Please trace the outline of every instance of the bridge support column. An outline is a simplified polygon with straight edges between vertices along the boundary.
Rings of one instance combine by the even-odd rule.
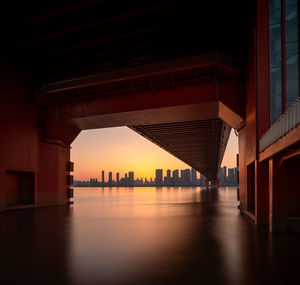
[[[38,185],[38,191],[36,195],[36,205],[38,206],[59,205],[66,204],[68,201],[67,193],[68,185],[72,180],[68,170],[67,165],[70,159],[70,148],[61,144],[53,143],[41,142],[39,150],[39,162]]]

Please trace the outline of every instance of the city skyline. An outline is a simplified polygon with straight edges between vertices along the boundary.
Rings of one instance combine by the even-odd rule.
[[[120,177],[119,171],[113,174],[110,170],[108,173],[108,180],[105,179],[105,171],[103,170],[99,172],[100,176],[100,180],[96,177],[91,178],[88,180],[74,180],[74,186],[83,186],[102,187],[106,186],[110,187],[119,186],[127,186],[131,187],[136,186],[206,186],[206,177],[192,168],[185,169],[176,169],[172,170],[168,169],[167,170],[161,169],[155,169],[155,178],[148,180],[147,178],[139,177],[135,177],[134,171],[126,172],[124,176]],[[221,186],[238,186],[238,181],[237,179],[238,175],[238,167],[233,168],[229,168],[225,166],[219,169],[218,179]]]
[[[128,169],[133,170],[137,177],[147,177],[148,180],[155,177],[153,170],[161,168],[166,169],[185,169],[191,167],[148,140],[126,127],[117,127],[115,128],[107,128],[95,130],[90,130],[81,132],[72,145],[71,158],[75,165],[74,170],[74,176],[76,180],[87,180],[91,177],[98,177],[98,169],[105,169],[105,179],[108,179],[108,172],[111,171],[114,173],[119,172],[119,176],[124,176]],[[228,143],[221,166],[226,166],[232,168],[236,166],[236,155],[238,151],[237,137],[232,130]]]

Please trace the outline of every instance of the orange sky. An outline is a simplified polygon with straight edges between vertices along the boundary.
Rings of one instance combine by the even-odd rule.
[[[119,171],[122,178],[127,171],[134,171],[136,178],[154,178],[156,168],[163,168],[165,172],[168,169],[184,169],[190,167],[148,140],[126,127],[118,127],[114,128],[108,128],[93,130],[88,130],[82,131],[72,144],[71,159],[75,165],[75,170],[74,174],[76,180],[88,180],[91,178],[96,178],[100,180],[102,170],[105,170],[105,179],[107,179],[109,170],[113,172],[113,179],[115,179],[115,173]],[[237,138],[232,131],[222,164],[231,167],[236,167]]]

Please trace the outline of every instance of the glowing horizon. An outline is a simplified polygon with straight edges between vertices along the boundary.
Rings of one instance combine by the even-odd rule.
[[[127,127],[117,127],[113,128],[109,128],[89,130],[82,131],[72,144],[71,159],[75,163],[74,180],[88,180],[93,177],[101,181],[101,171],[105,170],[105,180],[108,180],[108,172],[111,170],[114,181],[118,171],[120,174],[120,178],[130,171],[134,171],[135,179],[140,178],[154,179],[155,175],[155,169],[164,169],[164,176],[168,168],[169,170],[192,168],[186,164],[156,145]],[[229,140],[221,166],[236,167],[237,138],[232,131]]]

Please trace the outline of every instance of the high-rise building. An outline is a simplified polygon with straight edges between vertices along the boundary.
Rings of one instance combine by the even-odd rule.
[[[89,185],[92,186],[97,186],[98,182],[98,180],[94,178],[90,178],[90,182]]]
[[[167,172],[166,181],[166,185],[170,186],[172,181],[171,176],[171,170],[168,169]]]
[[[182,185],[183,185],[187,186],[191,184],[191,173],[190,169],[186,169],[181,173],[183,173],[182,180]]]
[[[177,169],[172,172],[173,182],[172,184],[176,186],[179,185],[180,180],[179,179],[179,170]]]
[[[225,166],[221,168],[220,169],[219,175],[220,181],[220,185],[225,185],[223,186],[227,185],[227,167]]]
[[[111,186],[112,186],[112,172],[109,172],[109,178],[108,185]]]
[[[194,187],[197,183],[197,173],[195,169],[193,167],[191,170],[191,182]]]
[[[163,180],[163,170],[161,169],[156,169],[156,175],[155,182],[156,186],[162,186]]]
[[[185,183],[183,182],[184,180],[183,181],[184,174],[184,170],[180,170],[180,184],[181,184]]]
[[[128,186],[132,186],[130,187],[134,186],[134,172],[132,171],[130,171],[128,175]]]
[[[238,177],[237,179],[238,173],[238,167],[235,167],[234,170],[234,185],[237,186],[238,184]]]
[[[234,184],[234,168],[228,168],[228,184],[229,186],[233,186]]]
[[[104,175],[104,171],[102,171],[102,186],[104,186],[105,182],[105,181],[104,178],[105,180]]]
[[[129,174],[125,173],[124,184],[126,186],[128,186],[128,175]]]
[[[116,182],[118,186],[119,184],[119,172],[117,172],[116,177]]]

